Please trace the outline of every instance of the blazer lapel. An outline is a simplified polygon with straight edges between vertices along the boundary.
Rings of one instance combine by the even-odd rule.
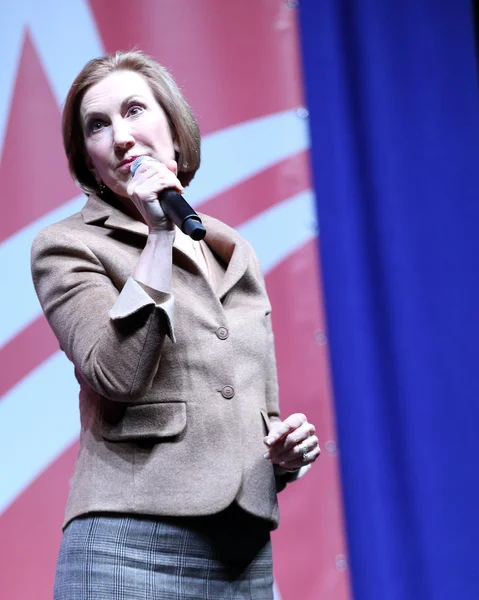
[[[207,232],[205,240],[210,247],[227,266],[224,278],[218,291],[218,296],[221,300],[236,284],[244,274],[248,266],[249,248],[248,244],[234,229],[212,217],[202,214],[201,217]],[[135,219],[118,208],[95,195],[90,195],[81,212],[86,224],[91,224],[101,222],[107,228],[126,231],[144,236],[148,236],[148,228],[146,224]]]
[[[84,219],[85,223],[90,224],[103,220],[103,225],[108,228],[126,231],[138,234],[144,236],[148,236],[148,228],[146,224],[135,219],[118,208],[95,195],[90,195],[86,203],[81,212]]]
[[[212,217],[202,214],[200,215],[207,232],[205,240],[209,246],[221,259],[227,266],[224,278],[217,293],[220,300],[234,287],[244,274],[248,266],[249,249],[246,241],[232,228]]]

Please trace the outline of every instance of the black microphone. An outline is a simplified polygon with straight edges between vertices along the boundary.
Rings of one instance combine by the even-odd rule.
[[[161,207],[169,219],[184,233],[190,236],[193,240],[198,241],[203,239],[206,235],[206,231],[199,216],[195,211],[185,200],[177,190],[170,188],[162,191],[158,197]],[[133,161],[130,166],[131,175],[134,176],[137,169],[144,160],[156,160],[146,156],[140,156]]]

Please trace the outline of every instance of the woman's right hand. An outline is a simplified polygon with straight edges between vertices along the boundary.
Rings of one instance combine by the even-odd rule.
[[[177,163],[173,160],[162,163],[151,158],[142,161],[128,185],[127,190],[128,195],[148,226],[150,233],[155,233],[159,231],[173,230],[174,226],[170,219],[166,216],[160,205],[158,198],[159,194],[165,189],[171,188],[176,189],[179,193],[183,193],[184,189],[182,185],[176,176],[177,170]]]

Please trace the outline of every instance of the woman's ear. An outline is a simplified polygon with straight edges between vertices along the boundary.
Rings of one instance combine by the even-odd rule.
[[[181,153],[181,152],[179,144],[175,141],[174,140],[174,145],[175,155],[174,160],[175,160],[177,164],[178,172],[184,171],[187,170],[188,166],[183,160],[182,162]]]

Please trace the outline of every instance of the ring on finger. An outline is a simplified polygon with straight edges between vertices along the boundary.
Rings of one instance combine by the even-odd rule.
[[[297,447],[301,455],[302,460],[303,462],[306,460],[309,450],[306,444],[307,443],[303,443],[297,446]]]

